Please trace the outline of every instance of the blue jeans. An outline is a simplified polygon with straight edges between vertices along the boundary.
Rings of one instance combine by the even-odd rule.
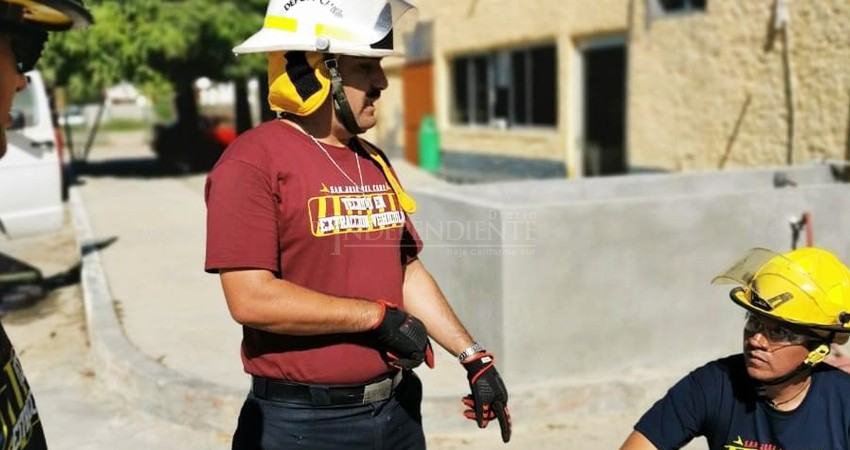
[[[240,413],[238,425],[233,438],[232,450],[273,450],[297,448],[309,449],[348,450],[412,450],[425,449],[425,440],[421,422],[422,384],[413,372],[407,372],[391,398],[384,401],[362,405],[329,407],[313,407],[260,399],[249,393]]]

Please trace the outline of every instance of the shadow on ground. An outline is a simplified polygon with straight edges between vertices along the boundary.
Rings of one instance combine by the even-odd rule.
[[[48,297],[52,292],[65,287],[79,284],[82,266],[79,262],[67,270],[45,278],[40,269],[28,263],[0,252],[0,315],[13,311],[32,307]],[[111,237],[106,239],[83,245],[81,252],[83,256],[108,247],[117,241],[118,237]]]
[[[80,180],[80,177],[108,177],[149,179],[206,173],[210,168],[199,168],[179,167],[163,163],[153,156],[149,158],[129,158],[113,159],[90,162],[75,162],[69,165],[68,178],[73,185],[84,184],[84,180]]]
[[[153,138],[149,144],[141,137],[127,141],[118,140],[109,144],[100,144],[109,147],[108,152],[121,153],[129,149],[137,154],[117,156],[112,158],[91,160],[86,157],[75,159],[68,166],[67,179],[79,183],[79,176],[137,178],[155,178],[204,173],[209,171],[217,161],[226,147],[233,140],[219,138],[214,129],[209,126],[199,128],[173,125],[158,125],[154,127]]]

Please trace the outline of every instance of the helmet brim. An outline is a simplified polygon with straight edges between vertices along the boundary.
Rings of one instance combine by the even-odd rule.
[[[382,57],[399,55],[397,51],[386,49],[378,49],[363,45],[347,45],[343,42],[331,42],[330,48],[326,50],[319,50],[314,42],[305,42],[305,39],[293,39],[293,34],[289,32],[267,28],[263,28],[232,50],[235,54],[266,53],[280,51],[304,51],[319,52],[367,57]]]
[[[788,318],[773,314],[761,308],[754,306],[749,300],[746,295],[746,290],[743,288],[735,288],[730,291],[729,296],[733,302],[750,312],[755,314],[773,319],[780,322],[784,322],[799,327],[831,332],[846,333],[850,333],[850,328],[839,326],[841,325],[826,325],[800,322],[789,320]]]
[[[17,0],[11,3],[23,7],[24,13],[22,18],[17,24],[28,28],[45,31],[63,31],[75,28],[81,28],[91,25],[94,21],[90,12],[80,0]]]

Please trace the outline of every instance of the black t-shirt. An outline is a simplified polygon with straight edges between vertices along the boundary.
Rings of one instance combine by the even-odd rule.
[[[47,448],[44,433],[32,393],[24,376],[22,368],[4,328],[0,324],[0,362],[2,366],[0,370],[0,450],[42,450]]]
[[[789,412],[776,411],[757,395],[756,384],[747,374],[743,356],[738,354],[711,362],[693,371],[670,389],[666,395],[652,406],[634,427],[652,442],[659,450],[679,449],[696,436],[705,436],[710,449],[725,450],[846,450],[850,448],[850,375],[826,364],[815,366],[809,391],[799,407]]]

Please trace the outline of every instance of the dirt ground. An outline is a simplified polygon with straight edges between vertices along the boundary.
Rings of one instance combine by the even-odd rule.
[[[27,377],[35,396],[50,447],[56,449],[186,449],[228,449],[230,438],[205,430],[192,430],[134,409],[101,388],[89,362],[83,302],[80,286],[73,276],[73,270],[80,260],[72,227],[67,219],[64,228],[56,233],[37,237],[12,240],[0,236],[0,252],[40,269],[46,279],[59,280],[48,296],[31,307],[6,313],[1,319],[19,355]]]

